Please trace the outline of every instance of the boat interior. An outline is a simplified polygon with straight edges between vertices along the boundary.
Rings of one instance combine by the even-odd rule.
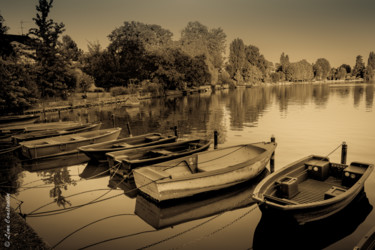
[[[320,201],[332,198],[344,193],[360,179],[370,165],[354,162],[349,165],[329,162],[328,158],[322,157],[315,157],[298,166],[292,171],[276,180],[263,195],[265,199],[281,205],[292,205],[303,204]]]

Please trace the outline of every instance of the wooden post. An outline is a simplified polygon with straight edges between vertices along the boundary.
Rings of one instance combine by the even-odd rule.
[[[270,172],[273,173],[275,169],[275,152],[273,152],[270,159]],[[274,135],[272,135],[271,138],[271,142],[275,143],[276,141]]]
[[[115,127],[115,115],[113,114],[111,115],[112,119],[113,127]]]
[[[215,129],[214,134],[214,149],[217,149],[218,141],[218,133]]]
[[[347,158],[347,146],[346,142],[343,142],[342,145],[341,160],[341,164],[346,164]]]
[[[61,112],[62,111],[58,110],[58,115],[60,123],[61,121]]]
[[[173,128],[175,136],[178,137],[178,131],[177,126],[174,126]]]
[[[129,123],[127,123],[127,128],[129,133],[129,137],[132,137],[132,134],[131,129]]]
[[[47,121],[45,108],[43,106],[43,113],[44,121],[46,124]]]

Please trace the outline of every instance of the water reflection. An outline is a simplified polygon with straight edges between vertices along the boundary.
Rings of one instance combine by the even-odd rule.
[[[81,178],[86,179],[95,179],[104,177],[109,176],[109,167],[107,163],[99,163],[95,161],[89,161],[83,170],[79,175]]]
[[[308,223],[302,226],[297,225],[293,220],[283,217],[277,217],[276,215],[269,213],[263,214],[254,234],[253,249],[323,249],[354,232],[359,225],[363,222],[372,210],[372,205],[370,204],[365,192],[361,192],[350,205],[338,213],[324,220]],[[342,246],[341,249],[349,248],[347,246]]]
[[[0,157],[0,167],[1,165],[0,174],[0,195],[11,194],[18,194],[18,190],[21,185],[22,179],[24,175],[22,172],[23,170],[21,166],[21,163],[19,159],[14,152],[10,152],[12,153],[5,154],[1,154]]]
[[[55,186],[49,191],[50,196],[59,207],[62,206],[65,208],[66,205],[71,205],[71,202],[67,200],[66,199],[63,195],[63,190],[68,190],[68,186],[72,185],[73,187],[77,184],[75,180],[72,179],[69,170],[68,172],[68,168],[64,167],[64,168],[48,170],[49,171],[41,171],[37,173],[37,174],[45,184],[52,184]]]
[[[194,197],[167,201],[160,203],[156,203],[141,195],[136,196],[135,214],[147,223],[156,229],[160,229],[173,226],[190,221],[199,219],[211,216],[225,212],[254,205],[255,205],[255,201],[251,198],[255,187],[257,183],[270,173],[266,168],[256,179],[225,189],[218,191],[201,194]]]

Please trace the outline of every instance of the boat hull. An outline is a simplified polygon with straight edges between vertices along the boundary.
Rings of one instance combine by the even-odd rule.
[[[121,131],[121,128],[115,128],[113,129],[106,129],[102,130],[79,133],[71,135],[67,135],[35,140],[23,142],[21,143],[23,156],[30,159],[35,159],[43,157],[60,156],[66,154],[70,154],[73,152],[78,152],[79,147],[91,144],[117,139]]]
[[[36,122],[39,118],[41,116],[37,115],[19,115],[17,116],[6,116],[0,117],[0,125],[1,127],[6,126],[11,126],[16,125],[27,124]]]
[[[136,185],[140,190],[142,192],[159,202],[161,201],[186,197],[205,192],[217,190],[235,185],[246,181],[252,179],[260,174],[266,167],[276,146],[276,144],[272,143],[265,144],[267,149],[268,150],[253,159],[251,159],[231,166],[231,165],[220,169],[194,173],[180,177],[167,174],[161,175],[161,171],[152,173],[152,167],[136,169],[133,172]],[[189,162],[198,161],[196,159],[212,152],[219,153],[220,150],[214,150],[201,153],[173,161]],[[220,161],[225,162],[223,159],[217,159]],[[234,149],[235,152],[236,148],[237,147],[229,147]]]
[[[90,145],[88,146],[80,147],[79,150],[84,153],[92,160],[100,162],[104,162],[107,161],[107,153],[133,149],[136,148],[144,147],[161,144],[170,143],[176,140],[178,138],[175,136],[163,136],[160,134],[152,133],[131,137],[115,140],[107,142]],[[149,138],[153,136],[160,136],[160,140],[151,140],[146,143],[146,138]],[[113,147],[114,145],[123,143],[130,143],[125,147]],[[144,142],[129,144],[133,142],[141,141]]]
[[[353,165],[363,166],[362,175],[357,181],[347,187],[343,179],[345,169],[349,169],[349,166],[344,164],[330,163],[328,158],[311,155],[300,160],[290,164],[272,174],[259,183],[254,192],[253,199],[258,202],[260,210],[264,213],[276,213],[291,218],[301,225],[310,222],[321,220],[339,212],[350,204],[360,192],[364,190],[364,185],[365,181],[373,170],[373,165],[371,164],[352,162]],[[327,166],[331,166],[327,170],[331,174],[323,179],[316,178],[315,173],[318,173],[318,168],[308,173],[308,166],[311,162],[315,162],[318,167],[318,162],[322,162]],[[295,179],[294,185],[287,183],[289,190],[294,190],[290,187],[298,187],[298,192],[290,197],[285,197],[285,193],[280,197],[281,190],[275,187],[286,184],[280,184],[280,180],[286,178]],[[338,190],[334,195],[330,190]]]

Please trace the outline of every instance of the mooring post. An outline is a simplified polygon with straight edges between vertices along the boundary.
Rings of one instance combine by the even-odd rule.
[[[275,151],[274,151],[271,156],[270,161],[270,172],[273,173],[275,169]],[[272,135],[271,138],[271,142],[274,143],[276,142],[274,135]]]
[[[43,106],[43,113],[44,121],[46,124],[47,121],[45,108]]]
[[[341,159],[341,164],[346,164],[347,158],[347,146],[346,142],[343,142],[342,144]]]
[[[218,133],[215,129],[214,134],[214,149],[217,149],[218,141]]]
[[[59,122],[61,122],[61,112],[62,111],[58,110],[58,114]]]
[[[129,137],[132,137],[132,134],[129,122],[127,124],[128,134],[129,132]]]
[[[178,131],[177,126],[174,126],[174,128],[173,126],[174,134],[177,138],[178,136]]]
[[[113,114],[111,115],[112,119],[113,129],[115,126],[115,115]]]

